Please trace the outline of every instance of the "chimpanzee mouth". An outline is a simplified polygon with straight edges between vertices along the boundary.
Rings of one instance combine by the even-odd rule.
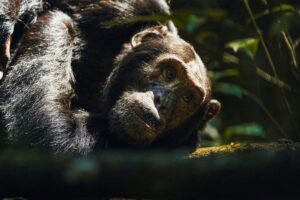
[[[151,131],[156,131],[157,127],[159,127],[160,123],[158,119],[151,113],[141,113],[143,114],[136,112],[135,113],[135,114],[139,121],[144,126],[148,129],[153,130]]]

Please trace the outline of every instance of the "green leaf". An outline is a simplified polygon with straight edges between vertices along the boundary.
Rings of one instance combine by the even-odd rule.
[[[289,11],[294,11],[295,9],[292,5],[288,4],[280,4],[282,5],[272,7],[272,12]]]
[[[268,5],[268,4],[267,0],[261,0],[262,3],[266,5]]]
[[[259,40],[255,38],[244,38],[246,39],[241,39],[232,41],[226,44],[226,48],[232,49],[235,52],[243,52],[251,58],[253,59],[256,53],[258,48]]]
[[[218,71],[209,71],[208,74],[210,78],[214,81],[216,81],[223,78],[230,77],[236,77],[240,76],[240,72],[236,69],[226,69],[228,70]]]
[[[291,12],[295,11],[295,9],[292,5],[288,4],[283,4],[281,5],[272,7],[270,11],[270,9],[267,9],[262,12],[257,13],[254,15],[254,19],[257,20],[273,13],[284,12]],[[247,24],[251,22],[251,18],[247,19]]]
[[[225,129],[224,135],[226,138],[230,138],[233,136],[241,136],[265,138],[266,136],[266,132],[264,128],[260,125],[256,123],[250,123],[246,124],[243,124],[235,126],[232,126]]]
[[[230,54],[226,52],[224,52],[222,60],[224,61],[222,62],[228,63],[239,64],[240,61],[239,58],[234,55]]]
[[[188,32],[192,33],[193,32],[202,24],[206,21],[206,19],[202,17],[199,17],[195,15],[190,15],[189,18],[187,25],[187,28],[186,28]]]
[[[272,22],[269,32],[270,36],[272,37],[276,36],[280,36],[281,35],[283,31],[287,32],[292,29],[295,23],[297,23],[298,19],[295,15],[291,14],[293,13],[285,12],[286,13],[282,15]]]
[[[233,84],[224,83],[220,83],[215,86],[215,91],[221,93],[228,95],[230,95],[240,98],[244,97],[243,96],[243,89],[237,85]]]

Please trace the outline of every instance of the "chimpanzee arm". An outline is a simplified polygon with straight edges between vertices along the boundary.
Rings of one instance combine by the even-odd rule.
[[[89,133],[87,129],[89,114],[82,110],[71,108],[71,100],[74,95],[73,87],[74,81],[73,73],[71,68],[72,48],[75,33],[72,21],[68,16],[58,11],[54,11],[41,15],[34,24],[31,25],[25,34],[20,46],[8,69],[9,71],[2,84],[0,90],[3,104],[1,109],[4,114],[4,122],[8,130],[10,139],[14,142],[29,142],[34,145],[42,145],[49,146],[59,152],[73,152],[86,153],[90,151],[94,145],[96,140],[95,136]]]

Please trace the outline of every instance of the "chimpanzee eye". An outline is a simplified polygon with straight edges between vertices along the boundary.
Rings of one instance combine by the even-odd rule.
[[[176,70],[175,69],[171,67],[167,67],[164,72],[164,76],[170,81],[175,79],[177,74],[176,75]]]
[[[191,102],[193,98],[193,94],[190,92],[186,93],[182,96],[182,98],[186,103],[187,103]]]

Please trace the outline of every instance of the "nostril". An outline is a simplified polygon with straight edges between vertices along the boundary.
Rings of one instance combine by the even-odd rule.
[[[160,116],[155,116],[152,114],[145,114],[143,117],[143,118],[147,124],[151,126],[152,127],[157,127],[161,125],[161,121],[159,117]]]
[[[155,96],[154,98],[154,102],[157,107],[160,107],[161,105],[161,100],[160,96]]]

